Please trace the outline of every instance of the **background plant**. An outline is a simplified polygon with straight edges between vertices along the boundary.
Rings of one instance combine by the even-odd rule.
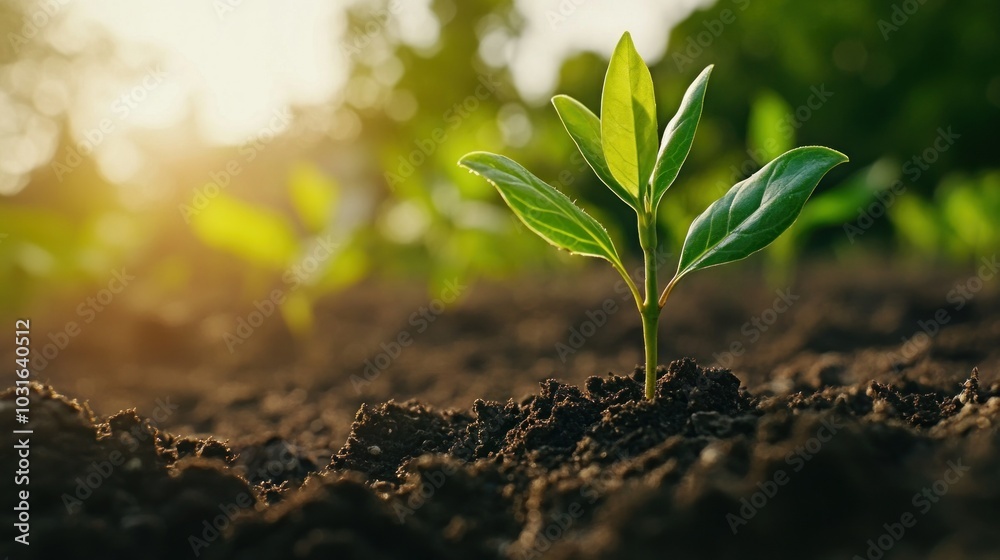
[[[468,153],[459,163],[492,183],[523,224],[550,243],[573,254],[605,258],[620,273],[632,292],[642,320],[645,351],[646,398],[654,398],[657,360],[657,328],[661,310],[678,281],[691,272],[744,258],[770,244],[793,223],[822,177],[833,167],[848,160],[842,153],[816,145],[794,149],[781,154],[745,180],[736,184],[691,223],[681,253],[677,271],[660,294],[656,273],[657,213],[665,193],[673,184],[690,151],[701,115],[712,65],[704,69],[689,87],[658,143],[655,100],[651,74],[635,48],[630,35],[625,32],[611,57],[602,93],[600,118],[569,96],[556,96],[552,101],[566,129],[589,164],[606,186],[637,213],[638,237],[644,256],[643,292],[630,277],[606,229],[563,194],[508,158],[487,152]]]
[[[893,5],[851,0],[830,6],[791,1],[725,2],[677,4],[677,25],[658,20],[648,60],[663,123],[698,70],[711,62],[727,70],[713,77],[712,111],[701,120],[698,140],[685,163],[685,189],[676,189],[658,214],[661,242],[680,246],[692,218],[748,172],[733,177],[757,139],[767,139],[786,114],[806,101],[811,88],[825,86],[834,96],[784,139],[792,144],[849,145],[858,170],[849,177],[836,168],[818,189],[793,229],[767,248],[764,263],[783,286],[800,256],[832,255],[846,266],[866,251],[970,265],[1000,238],[995,216],[998,169],[994,138],[999,124],[1000,78],[995,70],[1000,38],[991,23],[1000,19],[1000,3],[927,3],[886,41],[878,21],[891,19]],[[520,272],[586,266],[534,242],[498,205],[492,188],[451,164],[471,145],[507,154],[569,193],[604,223],[624,223],[635,215],[592,175],[564,163],[574,148],[561,140],[560,122],[542,98],[523,95],[513,76],[513,52],[531,52],[527,41],[541,29],[549,38],[573,32],[600,3],[584,3],[556,29],[525,14],[533,4],[501,0],[435,0],[413,3],[430,17],[425,26],[394,12],[389,0],[362,0],[337,5],[343,36],[310,38],[339,53],[344,45],[363,45],[335,63],[348,65],[344,84],[331,97],[302,99],[292,107],[293,120],[224,191],[231,198],[285,217],[301,246],[313,236],[288,200],[288,180],[303,163],[337,184],[340,210],[330,219],[357,258],[329,260],[340,282],[322,282],[300,295],[315,299],[362,279],[386,278],[429,283],[432,294],[441,278],[509,277]],[[82,141],[81,129],[94,126],[72,109],[93,98],[106,107],[164,57],[155,45],[113,37],[100,25],[87,25],[84,39],[59,27],[85,5],[68,2],[36,35],[25,36],[25,25],[51,2],[20,0],[0,6],[4,48],[0,48],[0,105],[8,118],[0,130],[0,192],[10,193],[9,183],[27,186],[0,199],[0,312],[21,314],[50,307],[55,299],[73,301],[101,285],[110,269],[126,265],[141,274],[142,313],[166,316],[171,322],[242,310],[280,284],[282,268],[210,243],[178,216],[177,205],[191,203],[191,192],[241,154],[239,144],[221,143],[200,133],[194,115],[127,137],[117,133],[103,144],[123,163],[138,153],[139,178],[110,173],[95,154],[81,154],[82,163],[60,179],[49,167]],[[596,108],[602,95],[592,69],[605,64],[613,43],[600,35],[606,22],[584,48],[568,51],[547,75],[553,88]],[[447,125],[446,112],[477,88],[484,74],[501,83],[497,94],[483,100],[403,182],[390,188],[385,176],[438,127]],[[908,190],[864,235],[864,244],[850,244],[841,228],[895,179],[902,178]],[[917,179],[898,174],[905,160],[926,147],[939,126],[953,126],[963,138]],[[675,61],[727,9],[737,18],[687,65]],[[220,25],[236,29],[264,5],[244,4]],[[246,34],[281,56],[282,34],[250,32]],[[627,238],[616,247],[625,259],[642,255],[637,238]],[[156,94],[168,94],[184,77],[175,71]],[[217,16],[209,9],[198,22],[213,26]],[[170,106],[183,116],[187,102],[180,97]],[[253,239],[252,228],[235,228],[231,233]],[[768,91],[747,90],[752,83],[766,84]],[[858,201],[832,192],[843,187]],[[415,30],[430,39],[413,42]],[[217,99],[220,109],[234,100]]]

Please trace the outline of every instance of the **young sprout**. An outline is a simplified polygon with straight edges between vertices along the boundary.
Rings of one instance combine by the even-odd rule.
[[[692,222],[684,242],[676,273],[660,293],[656,273],[657,211],[664,194],[672,185],[689,152],[700,118],[712,65],[704,69],[687,90],[674,117],[668,123],[658,143],[654,92],[650,72],[636,50],[629,34],[625,33],[613,52],[604,82],[600,118],[574,99],[560,94],[551,100],[571,138],[598,177],[637,214],[639,242],[644,255],[645,275],[642,292],[629,276],[606,229],[563,194],[508,158],[491,153],[475,152],[465,155],[458,164],[489,181],[525,226],[550,243],[571,253],[606,259],[621,274],[633,295],[642,319],[645,353],[645,396],[654,398],[657,357],[657,328],[661,310],[679,279],[694,271],[742,259],[770,244],[793,223],[818,183],[829,170],[849,159],[835,150],[818,146],[800,147],[784,153],[730,189]]]

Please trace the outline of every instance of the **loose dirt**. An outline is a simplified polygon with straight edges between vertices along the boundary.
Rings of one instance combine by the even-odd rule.
[[[1000,347],[1000,292],[987,279],[972,297],[958,296],[976,269],[916,269],[872,263],[849,270],[814,264],[776,292],[751,271],[712,274],[675,292],[663,321],[656,401],[642,400],[642,371],[623,369],[642,360],[638,318],[604,271],[468,287],[460,304],[423,316],[435,298],[416,288],[390,285],[364,286],[321,303],[316,333],[307,341],[292,338],[277,320],[268,322],[232,354],[218,343],[218,320],[176,321],[122,306],[103,315],[37,377],[31,405],[31,547],[2,544],[12,558],[268,559],[311,558],[996,558],[1000,551],[995,512],[1000,511]],[[34,321],[37,334],[66,321],[56,311]],[[0,414],[11,424],[13,393],[0,395]],[[0,521],[9,533],[15,521],[11,506],[1,509]],[[0,432],[0,447],[11,450],[16,443],[9,428]],[[5,473],[15,471],[14,454],[4,452]],[[4,495],[13,497],[12,477],[4,477]],[[413,343],[393,347],[404,330]]]

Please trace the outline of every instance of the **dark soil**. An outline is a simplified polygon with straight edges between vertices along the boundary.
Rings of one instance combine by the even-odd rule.
[[[311,558],[560,559],[691,558],[1000,558],[1000,376],[1000,296],[989,282],[960,306],[951,291],[975,271],[916,271],[870,265],[851,275],[830,267],[809,268],[783,295],[789,311],[777,313],[779,294],[739,275],[705,275],[703,283],[675,293],[663,325],[661,352],[665,358],[692,355],[659,368],[656,401],[642,399],[642,373],[596,375],[641,360],[639,322],[602,271],[567,280],[471,287],[459,306],[446,309],[422,332],[409,316],[429,301],[425,294],[399,287],[362,287],[324,303],[315,338],[297,342],[276,322],[269,322],[232,355],[213,342],[213,321],[177,322],[122,305],[98,319],[106,329],[86,331],[37,378],[90,403],[80,404],[43,385],[32,387],[30,548],[12,544],[13,508],[0,509],[0,521],[7,530],[0,553],[16,558],[256,559]],[[363,370],[405,329],[414,339],[377,375],[365,380]],[[606,306],[609,293],[618,307],[592,333],[584,324]],[[66,318],[34,319],[37,340]],[[9,425],[14,405],[11,390],[0,396],[0,414]],[[0,447],[13,450],[16,436],[0,431]],[[4,452],[5,473],[16,471],[13,453]],[[13,503],[12,477],[4,476],[4,494]],[[577,348],[571,328],[583,335]]]

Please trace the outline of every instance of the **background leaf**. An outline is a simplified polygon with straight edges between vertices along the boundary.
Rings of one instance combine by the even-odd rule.
[[[664,194],[676,178],[690,151],[701,117],[707,85],[713,66],[709,65],[699,75],[688,88],[677,111],[666,127],[653,172],[652,181],[653,196],[650,208],[655,213]]]
[[[293,167],[288,184],[290,196],[297,213],[308,230],[313,233],[317,233],[329,226],[332,216],[335,211],[338,195],[337,185],[314,164],[306,162],[300,162]]]
[[[311,332],[315,319],[312,307],[312,302],[308,296],[301,291],[293,291],[288,293],[286,298],[280,307],[280,311],[283,318],[290,331],[296,335],[303,336]]]
[[[463,157],[458,163],[484,178],[496,187],[509,207],[526,226],[551,244],[575,254],[604,258],[619,268],[623,268],[616,250],[606,230],[593,218],[587,214],[562,193],[539,179],[515,162],[503,156],[484,152],[473,152]]]
[[[580,102],[566,95],[558,95],[552,98],[552,102],[567,132],[571,137],[582,155],[598,177],[620,198],[630,206],[638,211],[641,207],[637,197],[621,186],[611,173],[603,151],[601,136],[601,122],[599,118]]]
[[[759,93],[752,104],[748,126],[747,143],[750,149],[750,154],[757,163],[762,165],[794,147],[796,139],[796,130],[793,124],[794,115],[793,108],[779,95],[772,91],[768,90]]]
[[[848,160],[846,156],[829,148],[813,146],[794,149],[778,157],[745,180],[738,183],[694,220],[685,240],[675,280],[692,271],[730,262],[744,258],[768,245],[793,223],[821,178],[833,167]]]
[[[266,207],[252,205],[225,194],[220,194],[191,220],[192,226],[197,236],[207,245],[223,250],[257,264],[275,269],[283,268],[293,261],[299,251],[299,243],[295,235],[293,226],[285,216]]]
[[[610,61],[603,88],[601,107],[601,139],[604,154],[613,177],[629,192],[639,200],[644,200],[646,185],[656,161],[657,129],[654,91],[649,70],[635,49],[630,35],[625,33],[617,45]]]

